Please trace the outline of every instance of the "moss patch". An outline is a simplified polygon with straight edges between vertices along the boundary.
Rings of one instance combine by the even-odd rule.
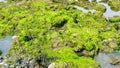
[[[10,60],[10,64],[12,64],[18,60],[19,58],[23,58],[23,59],[29,56],[33,56],[33,57],[36,61],[36,63],[39,59],[42,63],[44,60],[40,58],[45,55],[47,56],[43,58],[48,61],[48,63],[54,62],[58,63],[60,62],[71,63],[77,67],[86,68],[89,66],[92,68],[94,68],[94,67],[96,63],[98,67],[98,63],[91,59],[91,54],[89,53],[94,52],[92,55],[94,57],[104,45],[103,44],[103,40],[106,39],[111,38],[120,39],[119,36],[120,32],[113,26],[108,26],[112,24],[113,23],[109,23],[103,15],[104,14],[100,11],[95,12],[94,14],[90,13],[84,13],[78,10],[73,8],[73,5],[76,5],[76,2],[70,2],[72,3],[64,2],[60,2],[54,1],[56,2],[47,1],[49,2],[38,0],[36,1],[21,1],[5,3],[1,3],[0,18],[0,37],[6,36],[9,35],[17,35],[18,37],[14,42],[12,46],[8,55],[6,56],[10,57],[14,57],[14,58]],[[85,51],[89,54],[86,58],[85,55],[79,55],[80,52],[80,54],[84,51]],[[77,53],[73,50],[76,46],[80,51],[77,52]],[[100,5],[96,6],[94,6],[98,8]],[[50,62],[48,59],[50,59],[51,58]],[[88,3],[87,1],[84,2]]]

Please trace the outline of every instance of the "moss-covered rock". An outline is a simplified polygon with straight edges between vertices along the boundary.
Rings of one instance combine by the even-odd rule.
[[[114,11],[120,11],[120,7],[119,4],[120,6],[120,1],[118,0],[109,0],[108,3]]]
[[[120,17],[118,16],[114,16],[116,17],[109,18],[109,21],[114,23],[115,22],[120,22]]]
[[[74,2],[68,3],[70,2],[65,3],[59,2],[57,2],[59,0],[55,0],[56,2],[52,2],[48,0],[48,2],[39,0],[35,1],[25,1],[11,2],[4,4],[5,3],[0,4],[1,5],[0,16],[0,37],[6,36],[9,35],[16,35],[18,39],[15,39],[13,44],[7,57],[11,57],[8,64],[12,65],[20,59],[24,60],[26,57],[31,56],[35,61],[38,65],[47,67],[50,63],[54,62],[58,67],[59,68],[59,66],[64,67],[66,63],[67,65],[72,64],[74,68],[77,66],[79,68],[90,68],[88,67],[95,68],[99,64],[93,60],[92,57],[94,57],[104,45],[103,40],[110,38],[114,38],[118,40],[120,40],[119,35],[120,34],[118,29],[117,28],[113,23],[109,23],[109,22],[104,16],[101,10],[98,9],[98,7],[102,7],[103,10],[105,10],[104,7],[93,2],[92,4],[87,0],[82,0],[76,1],[79,3]],[[92,7],[90,6],[89,8],[89,4],[90,5],[94,6],[97,10],[94,14],[90,13],[85,13],[73,8],[73,6],[78,4],[86,7],[86,5],[88,9]],[[79,50],[74,50],[75,47],[79,48],[77,49]]]
[[[56,54],[52,54],[53,55],[57,57],[58,59],[54,61],[55,62],[51,64],[53,65],[54,63],[54,68],[67,68],[65,67],[72,68],[87,68],[85,67],[90,68],[88,67],[94,68],[98,68],[99,66],[100,65],[96,62],[91,59],[93,58],[82,57],[78,57],[71,48],[67,47],[63,47],[65,48],[60,48],[57,50],[55,50]],[[51,56],[51,53],[49,53],[50,54]],[[90,64],[85,64],[88,63]],[[72,56],[71,54],[72,52]]]
[[[100,4],[97,4],[92,8],[98,11],[105,12],[106,11],[106,7]]]

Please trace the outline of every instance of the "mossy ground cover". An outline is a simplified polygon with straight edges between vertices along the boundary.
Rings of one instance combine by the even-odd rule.
[[[45,60],[49,61],[47,62],[49,63],[53,62],[57,63],[61,62],[72,63],[73,65],[74,66],[70,68],[76,68],[74,67],[81,68],[93,68],[98,67],[98,63],[91,58],[94,57],[99,51],[103,47],[103,40],[106,39],[111,38],[115,38],[120,41],[119,36],[120,32],[119,31],[116,27],[111,24],[108,20],[106,20],[101,11],[98,11],[93,14],[91,13],[84,13],[74,8],[73,7],[73,2],[72,4],[65,2],[55,2],[51,3],[51,1],[44,1],[38,0],[36,1],[20,1],[16,2],[0,3],[0,36],[1,38],[8,35],[14,36],[12,35],[17,35],[18,37],[14,42],[12,46],[8,55],[6,55],[10,57],[10,56],[14,57],[11,62],[10,64],[14,63],[18,58],[25,58],[29,56],[33,56],[36,61],[41,60],[41,56],[46,55]],[[78,48],[78,52],[77,53],[73,50],[76,46]],[[86,51],[87,54],[82,54],[82,51]],[[50,59],[51,58],[50,62],[48,59]],[[92,54],[90,53],[95,52]],[[111,25],[113,26],[109,26],[109,25]]]
[[[120,6],[120,1],[118,0],[109,0],[108,3],[114,11],[120,11],[120,7],[119,4]]]
[[[115,23],[116,22],[120,22],[120,17],[118,16],[114,16],[116,17],[109,18],[109,21]]]
[[[102,4],[97,4],[96,1],[89,2],[89,0],[79,0],[77,1],[73,1],[72,3],[72,1],[70,2],[74,5],[77,5],[89,10],[93,9],[97,11],[105,12],[106,9],[105,6],[101,5]]]

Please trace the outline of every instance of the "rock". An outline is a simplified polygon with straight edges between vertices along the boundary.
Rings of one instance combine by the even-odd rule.
[[[4,59],[1,55],[0,58],[0,63],[3,62]]]
[[[14,68],[16,66],[13,65],[11,65],[10,68]],[[18,67],[16,67],[16,68],[17,68]]]
[[[78,36],[77,32],[76,34],[75,32],[73,35],[74,38]]]
[[[1,67],[4,68],[9,68],[9,65],[7,64],[5,64]]]
[[[113,49],[109,48],[111,47],[105,46],[104,47],[102,50],[103,53],[112,53]]]
[[[74,47],[74,51],[77,52],[79,51],[79,48],[78,47]]]
[[[89,56],[89,52],[87,50],[83,50],[82,53],[84,56]]]
[[[55,68],[55,63],[51,63],[48,67],[49,68]]]
[[[110,48],[116,48],[117,46],[117,44],[113,42],[112,42],[110,43],[109,44]]]
[[[108,41],[107,40],[103,40],[103,44],[106,45],[108,45]]]
[[[93,50],[88,54],[91,56],[93,56],[97,54],[96,52],[95,54],[95,50]]]
[[[117,45],[117,40],[114,38],[108,38],[110,39],[103,40],[103,44],[106,46],[109,46],[111,48],[115,48],[119,45]]]
[[[58,47],[59,43],[60,42],[57,42],[53,44],[53,48],[54,48]]]
[[[113,65],[120,65],[120,57],[117,57],[113,58],[113,59],[111,63]]]
[[[30,68],[34,68],[35,62],[36,61],[32,60],[28,63],[31,63],[29,64]]]
[[[13,40],[17,40],[18,39],[18,35],[17,37],[16,35],[12,37]]]
[[[107,53],[111,53],[118,45],[117,44],[117,40],[114,38],[111,38],[103,40],[104,48],[103,47],[102,52]]]
[[[34,68],[39,68],[41,67],[37,64],[37,66],[36,64]]]

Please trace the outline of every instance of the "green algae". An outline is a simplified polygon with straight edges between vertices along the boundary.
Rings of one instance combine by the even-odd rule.
[[[103,40],[106,39],[111,38],[115,38],[119,40],[119,33],[118,28],[117,30],[115,26],[108,26],[112,24],[113,23],[109,23],[109,21],[104,17],[102,12],[104,12],[105,8],[103,6],[99,5],[95,6],[95,7],[98,11],[93,14],[91,13],[84,13],[74,8],[73,9],[73,5],[79,4],[79,5],[83,4],[84,6],[83,2],[87,2],[85,0],[81,0],[77,3],[73,1],[73,2],[68,3],[64,2],[61,3],[61,1],[59,2],[56,0],[52,3],[44,1],[39,0],[37,1],[23,1],[13,2],[6,4],[2,4],[0,5],[4,7],[0,7],[1,8],[0,12],[0,37],[6,36],[9,35],[17,35],[19,39],[14,40],[14,42],[12,46],[8,55],[6,56],[11,56],[15,58],[11,61],[9,61],[10,63],[11,64],[15,62],[18,58],[25,58],[29,56],[27,55],[33,56],[36,61],[41,60],[40,56],[44,55],[48,55],[44,59],[47,60],[49,65],[52,62],[48,60],[50,57],[53,63],[54,62],[58,65],[57,68],[64,68],[64,63],[72,64],[74,66],[68,67],[71,68],[98,68],[99,64],[90,57],[92,56],[94,57],[99,51],[99,49],[102,49],[103,45]],[[81,55],[83,49],[87,51],[89,55],[86,58],[85,55]],[[74,47],[78,47],[80,51],[80,56],[78,53],[74,52]],[[95,51],[95,54],[89,54],[93,51]],[[98,7],[103,7],[99,9],[103,9],[102,11],[98,9]],[[58,64],[63,63],[62,66]],[[93,5],[96,3],[92,2],[95,3],[91,5]]]
[[[75,4],[79,6],[84,7],[84,8],[89,10],[94,9],[97,11],[105,12],[106,9],[105,6],[101,5],[102,4],[97,4],[97,3],[93,1],[94,2],[90,2],[87,0],[81,0],[75,3]]]
[[[111,9],[113,9],[115,11],[120,11],[120,7],[119,4],[120,6],[120,1],[118,0],[109,0],[108,3],[111,7]]]
[[[49,52],[49,53],[48,54],[49,57],[54,57],[52,56],[57,57],[55,61],[54,60],[55,66],[55,67],[60,68],[65,68],[66,64],[68,64],[68,67],[71,68],[87,68],[85,67],[90,68],[90,67],[93,68],[98,68],[98,66],[99,68],[98,63],[94,62],[92,59],[93,58],[84,57],[80,57],[74,53],[73,49],[69,47],[61,47],[56,50],[53,51],[55,52],[50,52],[51,51],[53,50],[48,51],[46,50],[44,51]],[[90,64],[85,64],[88,63]]]
[[[120,17],[116,16],[112,18],[109,18],[109,21],[114,23],[115,22],[120,22]]]

